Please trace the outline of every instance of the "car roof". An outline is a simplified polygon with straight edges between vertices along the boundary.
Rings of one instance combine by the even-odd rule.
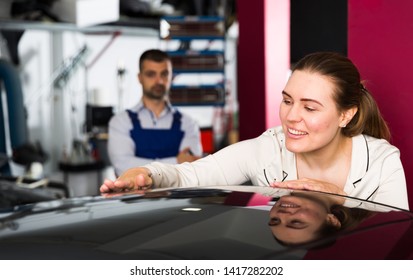
[[[0,212],[0,259],[263,259],[413,259],[412,247],[406,245],[413,241],[413,215],[408,211],[387,205],[365,201],[354,198],[309,191],[293,192],[287,190],[253,186],[213,186],[202,188],[171,188],[149,192],[121,193],[106,196],[84,197],[48,201],[16,207],[12,210]],[[344,199],[344,203],[335,209],[337,216],[346,216],[353,223],[342,222],[342,226],[347,228],[330,232],[308,242],[293,244],[279,240],[269,224],[271,211],[277,207],[277,202],[290,197],[297,199]]]

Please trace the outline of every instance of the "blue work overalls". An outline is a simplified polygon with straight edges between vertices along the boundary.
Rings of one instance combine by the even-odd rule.
[[[179,152],[181,142],[184,136],[184,132],[181,129],[181,120],[182,116],[180,112],[176,111],[173,115],[173,121],[170,129],[146,129],[142,127],[137,113],[128,110],[128,113],[133,125],[130,135],[135,143],[135,156],[140,157],[153,159],[171,157],[176,157]]]

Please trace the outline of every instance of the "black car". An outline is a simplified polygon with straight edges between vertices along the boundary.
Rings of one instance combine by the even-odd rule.
[[[5,260],[144,260],[263,260],[276,259],[280,260],[313,259],[344,260],[413,259],[413,214],[408,211],[389,206],[348,197],[308,191],[290,191],[265,187],[249,186],[164,189],[145,193],[141,192],[117,194],[102,196],[58,199],[0,209],[0,259]]]

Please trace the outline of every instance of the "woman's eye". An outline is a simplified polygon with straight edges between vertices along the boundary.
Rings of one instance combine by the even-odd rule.
[[[274,217],[272,218],[271,218],[268,224],[270,226],[272,226],[279,225],[281,222],[279,218]]]
[[[284,99],[282,101],[283,103],[288,105],[292,103],[290,100]]]
[[[300,229],[306,228],[308,226],[305,222],[298,220],[292,220],[290,221],[288,226],[293,228]]]
[[[293,220],[289,223],[296,225],[300,225],[303,224],[301,221],[297,220]]]
[[[316,111],[317,110],[311,107],[307,107],[306,105],[305,109],[310,112]]]

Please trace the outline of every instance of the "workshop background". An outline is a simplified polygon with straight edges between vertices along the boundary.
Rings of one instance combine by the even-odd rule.
[[[257,136],[269,127],[279,124],[278,107],[281,91],[288,77],[290,67],[307,53],[324,50],[336,51],[348,55],[359,68],[390,126],[393,135],[392,142],[400,148],[408,185],[413,181],[412,149],[408,146],[413,138],[411,118],[408,107],[413,100],[409,83],[412,44],[410,12],[413,6],[410,0],[386,1],[358,0],[257,0],[195,0],[191,1],[131,0],[7,0],[0,2],[0,47],[2,94],[0,148],[1,175],[5,178],[24,178],[30,182],[43,179],[63,184],[72,196],[95,195],[103,177],[115,178],[105,150],[107,120],[111,115],[138,102],[142,93],[136,79],[139,54],[149,48],[160,48],[173,53],[179,52],[185,56],[214,54],[225,59],[213,72],[201,67],[176,73],[174,83],[176,89],[174,102],[182,110],[191,114],[203,129],[203,145],[208,152],[213,152],[231,143]],[[21,92],[21,96],[9,93],[10,86]],[[183,33],[173,34],[174,27],[183,28]]]

